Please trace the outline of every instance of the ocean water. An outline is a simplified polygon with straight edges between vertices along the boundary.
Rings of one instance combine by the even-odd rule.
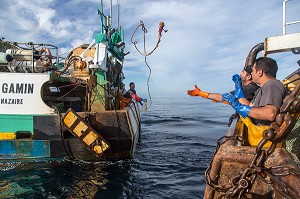
[[[195,97],[169,98],[165,97],[153,98],[151,106],[148,110],[142,112],[142,129],[140,142],[137,146],[134,159],[121,161],[90,163],[75,161],[55,161],[39,163],[35,162],[29,163],[13,163],[0,165],[0,198],[81,198],[122,199],[172,199],[181,198],[188,199],[203,198],[205,187],[204,171],[212,157],[218,138],[226,134],[228,119],[234,111],[230,106]],[[148,99],[148,106],[151,104]]]

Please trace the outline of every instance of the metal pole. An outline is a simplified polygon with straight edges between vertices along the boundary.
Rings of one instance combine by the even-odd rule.
[[[112,26],[112,0],[110,0],[110,24],[108,25]]]
[[[103,24],[103,0],[101,0],[100,8],[101,14],[100,13],[101,25],[101,33],[104,33]]]
[[[120,11],[120,5],[119,0],[117,0],[117,6],[118,10],[117,15],[118,26],[118,30],[120,30],[120,17],[119,19]]]
[[[283,35],[287,34],[286,33],[286,2],[289,0],[284,0],[283,3]]]

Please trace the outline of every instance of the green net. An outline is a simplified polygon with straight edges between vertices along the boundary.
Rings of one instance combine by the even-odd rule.
[[[287,137],[285,141],[285,147],[289,153],[296,155],[299,160],[300,158],[300,119],[298,119],[293,129],[289,135]]]

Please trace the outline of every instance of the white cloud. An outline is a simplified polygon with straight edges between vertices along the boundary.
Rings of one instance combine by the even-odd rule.
[[[153,95],[185,95],[187,89],[191,89],[195,83],[207,91],[216,92],[226,92],[234,87],[231,81],[232,74],[240,72],[250,49],[258,43],[263,42],[264,37],[282,35],[282,1],[262,1],[256,0],[248,1],[232,0],[226,1],[218,0],[214,1],[182,0],[154,0],[150,1],[130,0],[120,0],[121,5],[120,9],[121,13],[120,20],[122,26],[125,30],[126,43],[126,49],[131,52],[127,57],[124,68],[126,78],[125,83],[136,81],[136,87],[139,93],[147,94],[147,79],[150,71],[144,62],[144,57],[138,54],[130,40],[132,33],[142,19],[147,29],[146,40],[147,53],[153,49],[157,40],[158,23],[164,20],[168,32],[163,34],[158,48],[147,60],[152,72],[150,80],[150,89]],[[9,40],[24,42],[32,41],[37,42],[51,43],[61,48],[59,53],[66,53],[71,49],[81,44],[91,42],[95,33],[99,32],[100,24],[97,10],[100,6],[100,0],[71,0],[67,1],[49,0],[43,2],[28,0],[3,0],[0,16],[0,36],[5,37]],[[283,78],[297,68],[296,63],[297,59],[288,54],[270,56],[277,59],[279,66],[278,78]],[[300,20],[298,16],[300,5],[298,1],[290,1],[288,5],[287,21]],[[140,29],[133,39],[138,42],[139,47],[143,52],[143,35]],[[113,0],[113,23],[117,26],[116,1]],[[110,1],[104,0],[104,7],[105,15],[110,13],[109,7]],[[300,25],[287,27],[288,32],[294,32],[299,30]]]

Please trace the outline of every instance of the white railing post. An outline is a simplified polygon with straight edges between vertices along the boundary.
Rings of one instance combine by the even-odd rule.
[[[286,26],[289,25],[300,23],[300,21],[286,22],[286,2],[289,1],[293,1],[291,0],[283,0],[283,35],[287,34],[286,33]]]
[[[287,34],[286,33],[286,4],[287,0],[284,0],[283,3],[283,35]]]

